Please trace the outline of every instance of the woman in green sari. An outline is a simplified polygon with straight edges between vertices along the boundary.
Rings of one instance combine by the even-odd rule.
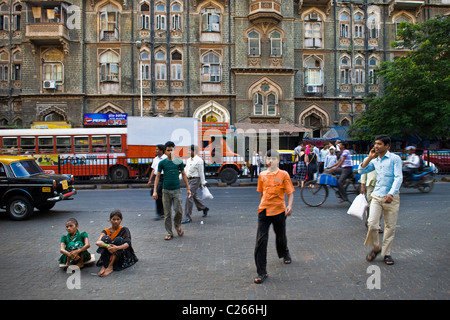
[[[71,218],[66,221],[66,229],[69,234],[61,236],[61,247],[60,251],[62,255],[59,260],[59,264],[72,265],[76,265],[80,268],[84,267],[84,263],[88,262],[91,258],[90,254],[87,250],[90,246],[87,232],[80,232],[78,229],[78,224],[77,219]]]

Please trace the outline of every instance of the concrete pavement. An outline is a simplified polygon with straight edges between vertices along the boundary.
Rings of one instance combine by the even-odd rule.
[[[400,216],[392,254],[395,266],[386,266],[379,257],[372,264],[365,260],[368,249],[363,246],[366,229],[361,221],[346,214],[347,204],[338,204],[333,192],[322,207],[310,208],[302,203],[298,188],[295,195],[294,214],[287,219],[288,244],[293,260],[292,265],[285,265],[276,256],[274,235],[271,230],[268,251],[268,267],[269,277],[263,285],[254,284],[253,279],[256,274],[253,258],[259,197],[254,186],[237,188],[210,188],[216,199],[206,202],[211,209],[207,218],[202,218],[200,213],[193,213],[193,223],[183,225],[186,235],[167,241],[163,240],[165,233],[163,221],[154,221],[155,206],[148,189],[80,190],[74,201],[59,202],[50,213],[37,213],[31,220],[20,222],[9,221],[4,213],[0,215],[1,232],[0,237],[0,299],[79,299],[100,300],[113,299],[190,300],[230,300],[242,303],[242,300],[266,300],[355,299],[359,300],[406,299],[448,300],[450,296],[450,271],[449,197],[450,184],[438,183],[430,194],[422,194],[415,190],[402,190]],[[68,217],[77,217],[82,231],[88,232],[91,243],[90,253],[95,253],[95,242],[101,230],[108,226],[109,213],[116,208],[121,209],[124,215],[123,224],[131,229],[134,249],[140,261],[134,266],[121,272],[115,272],[106,278],[96,277],[99,268],[92,265],[81,270],[79,280],[80,289],[69,289],[71,275],[58,268],[59,238],[65,233],[64,224]]]

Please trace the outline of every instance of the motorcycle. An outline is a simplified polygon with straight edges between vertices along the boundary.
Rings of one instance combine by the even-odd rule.
[[[434,183],[434,171],[432,167],[426,166],[422,168],[424,169],[412,173],[409,177],[403,179],[402,187],[407,188],[416,188],[423,193],[428,193],[433,189]]]

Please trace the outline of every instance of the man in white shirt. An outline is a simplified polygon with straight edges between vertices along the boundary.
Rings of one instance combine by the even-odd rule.
[[[202,159],[196,154],[196,146],[191,145],[190,156],[187,160],[185,168],[185,172],[188,179],[189,187],[191,191],[191,196],[187,196],[185,206],[185,218],[182,222],[183,224],[192,222],[191,216],[194,202],[196,206],[198,211],[203,211],[203,217],[206,217],[209,210],[201,200],[197,194],[197,189],[202,188],[206,185],[206,181],[204,173],[204,163]]]
[[[253,181],[253,177],[256,176],[257,179],[258,177],[258,168],[260,163],[260,159],[259,155],[255,150],[251,159],[251,166],[250,170],[251,176],[251,181]]]
[[[156,148],[156,154],[151,166],[152,170],[148,183],[151,188],[152,186],[150,194],[153,194],[153,189],[155,188],[153,179],[156,175],[157,170],[159,162],[168,157],[165,154],[165,145],[159,144]],[[157,188],[158,199],[154,201],[156,201],[156,219],[162,219],[164,216],[164,210],[162,200],[163,175],[163,172],[161,172],[161,175]]]
[[[407,151],[408,155],[405,162],[403,164],[403,174],[405,179],[409,179],[414,171],[416,171],[420,166],[420,162],[421,160],[419,156],[415,153],[416,149],[414,146],[407,146],[405,150]]]

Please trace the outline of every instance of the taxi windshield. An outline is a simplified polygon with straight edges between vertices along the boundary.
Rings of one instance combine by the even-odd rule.
[[[25,161],[15,162],[11,163],[11,168],[13,171],[16,177],[22,177],[29,176],[35,174],[43,173],[43,171],[39,165],[37,164],[35,160],[23,160]]]

